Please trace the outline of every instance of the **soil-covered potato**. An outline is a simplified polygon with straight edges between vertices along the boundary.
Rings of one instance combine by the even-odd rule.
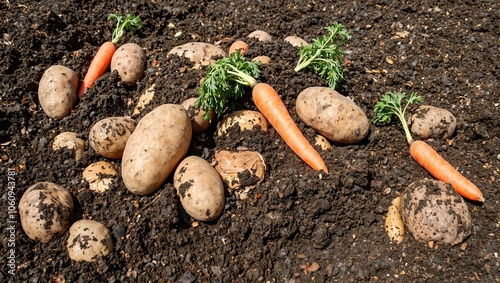
[[[77,133],[73,132],[63,132],[58,135],[54,138],[52,146],[53,150],[58,150],[62,148],[67,148],[75,151],[74,152],[75,160],[79,160],[83,155],[83,153],[85,149],[85,141],[77,137]]]
[[[368,135],[369,129],[369,121],[362,109],[351,100],[332,89],[327,87],[309,87],[301,92],[298,96],[296,102],[296,110],[299,117],[304,123],[332,141],[345,144],[352,144],[360,142]]]
[[[215,168],[229,187],[233,189],[239,187],[252,188],[259,184],[264,178],[266,167],[265,161],[261,154],[255,151],[244,151],[236,152],[224,150],[219,150],[214,156]]]
[[[135,122],[133,119],[126,117],[109,117],[101,120],[94,124],[91,129],[89,135],[89,144],[97,153],[105,157],[113,159],[119,159],[122,157],[125,146],[130,136],[135,128]]]
[[[189,115],[192,122],[192,125],[193,133],[198,134],[203,132],[208,128],[215,117],[215,112],[211,112],[211,121],[202,119],[203,115],[207,112],[196,107],[195,104],[197,98],[193,97],[186,100],[181,103],[181,105],[185,108]]]
[[[315,145],[320,146],[322,150],[329,150],[333,148],[333,147],[330,143],[324,136],[320,135],[316,135],[315,140]]]
[[[415,238],[420,241],[432,241],[438,243],[454,245],[460,243],[471,234],[471,217],[467,205],[461,196],[457,194],[450,184],[431,179],[423,179],[410,184],[405,190],[401,199],[401,211],[404,224]]]
[[[219,217],[223,211],[225,199],[223,183],[218,173],[208,162],[201,158],[196,156],[190,156],[181,161],[174,174],[174,185],[180,198],[181,203],[186,212],[194,218],[201,221],[210,221]]]
[[[153,193],[166,179],[186,154],[190,144],[192,136],[192,130],[191,121],[187,112],[181,105],[173,104],[163,104],[144,116],[137,125],[134,131],[130,136],[125,147],[122,158],[122,169],[121,171],[124,183],[131,192],[141,195],[147,195]]]
[[[309,45],[309,43],[303,39],[297,36],[288,36],[284,38],[284,42],[285,41],[296,47],[307,46]]]
[[[123,82],[129,85],[135,85],[137,81],[141,79],[144,75],[145,70],[146,66],[146,55],[143,49],[138,45],[134,43],[126,43],[118,48],[115,52],[112,57],[111,64],[111,71],[117,70],[119,75]]]
[[[176,54],[178,56],[183,56],[189,59],[190,61],[195,63],[194,68],[198,68],[211,64],[215,61],[216,57],[225,57],[226,53],[223,49],[215,45],[207,43],[201,42],[191,42],[175,47],[168,52],[167,56],[172,54]]]
[[[257,56],[252,59],[252,61],[260,62],[258,63],[261,65],[266,65],[271,63],[272,61],[272,60],[269,56],[261,55],[259,56]]]
[[[445,109],[427,105],[422,105],[416,109],[414,113],[409,120],[410,129],[413,136],[423,139],[433,138],[438,139],[447,139],[452,137],[456,129],[456,118],[452,113]]]
[[[54,183],[48,182],[39,182],[28,188],[21,198],[19,204],[19,214],[22,227],[28,237],[36,241],[47,243],[57,236],[63,235],[66,231],[70,224],[73,216],[74,203],[70,192],[64,188]]]
[[[260,30],[256,30],[247,35],[250,38],[255,38],[262,42],[268,42],[272,41],[272,36],[268,33],[264,31]]]
[[[41,106],[46,115],[52,118],[63,118],[69,115],[76,102],[76,92],[78,87],[79,79],[76,72],[67,67],[60,65],[54,65],[47,69],[44,73],[39,83],[38,92],[38,98]]]
[[[113,244],[110,231],[104,224],[93,220],[83,219],[74,223],[70,228],[70,234],[67,240],[67,247],[70,259],[77,261],[84,261],[91,262],[95,261],[100,257],[109,255],[113,249]]]
[[[268,133],[268,123],[266,119],[260,112],[251,110],[240,110],[232,113],[225,117],[221,122],[218,129],[218,135],[221,136],[226,134],[228,129],[234,126],[238,126],[240,129],[240,131],[248,130],[252,130],[256,126],[260,127],[261,131],[264,133]]]
[[[108,162],[104,161],[99,161],[89,165],[82,174],[84,180],[89,183],[89,189],[96,192],[101,193],[110,189],[111,185],[115,182],[118,173],[112,164]]]

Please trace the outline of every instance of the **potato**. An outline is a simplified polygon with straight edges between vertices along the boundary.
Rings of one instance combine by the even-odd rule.
[[[402,242],[404,238],[404,225],[401,214],[401,197],[396,197],[392,202],[388,209],[387,215],[386,216],[384,228],[389,237],[391,241],[395,242],[398,244]]]
[[[247,36],[250,38],[255,38],[259,40],[260,41],[264,42],[268,42],[272,41],[272,37],[266,32],[261,30],[257,30],[252,32]]]
[[[256,126],[260,126],[261,131],[264,133],[268,133],[268,123],[265,117],[261,113],[257,111],[247,110],[240,110],[232,113],[224,118],[221,122],[218,129],[218,135],[221,136],[227,134],[228,129],[234,126],[239,126],[241,131],[248,130],[252,130]]]
[[[262,65],[270,64],[272,60],[270,57],[264,55],[262,56],[256,56],[256,57],[252,59],[252,61],[256,61],[260,62],[261,66]]]
[[[126,117],[109,117],[99,121],[92,126],[89,135],[89,144],[98,154],[111,159],[121,159],[124,149],[129,137],[135,128],[135,122],[133,119]]]
[[[210,126],[210,122],[215,118],[215,112],[211,112],[211,120],[209,121],[207,120],[202,119],[203,115],[207,112],[196,107],[195,104],[197,98],[189,98],[181,103],[181,104],[187,111],[190,117],[192,124],[193,133],[198,134],[204,132]]]
[[[419,241],[431,241],[438,243],[454,245],[460,243],[471,234],[471,217],[467,205],[461,196],[457,194],[450,184],[431,179],[422,179],[411,184],[406,188],[402,195],[401,202],[401,210],[404,223],[415,239]]]
[[[143,195],[147,195],[153,193],[166,179],[186,154],[191,141],[192,135],[191,121],[187,112],[181,105],[171,104],[163,104],[144,116],[137,125],[134,131],[130,136],[124,150],[122,160],[122,177],[127,189],[136,194]]]
[[[175,54],[179,56],[183,56],[189,59],[190,61],[195,63],[193,68],[197,69],[203,66],[211,64],[215,62],[214,57],[226,57],[226,52],[221,48],[217,46],[208,43],[198,42],[190,42],[188,43],[174,47],[167,55]]]
[[[115,178],[118,174],[118,173],[112,164],[108,162],[103,161],[99,161],[89,165],[83,172],[83,179],[89,183],[89,189],[98,193],[104,192],[110,189],[111,185],[116,181]]]
[[[94,262],[100,257],[109,255],[113,249],[112,237],[109,228],[99,222],[92,220],[83,219],[74,223],[70,228],[70,234],[67,240],[67,247],[70,259],[77,261],[81,261]]]
[[[284,39],[284,41],[285,41],[291,44],[291,45],[296,47],[307,46],[310,44],[305,41],[305,40],[299,37],[295,36],[289,36]]]
[[[315,145],[316,145],[320,146],[322,150],[328,150],[333,149],[333,148],[329,141],[324,137],[320,135],[316,135],[315,140]]]
[[[299,117],[304,123],[332,141],[344,144],[352,144],[360,142],[367,137],[369,130],[369,121],[362,109],[357,106],[353,101],[330,88],[326,87],[309,87],[301,92],[298,96],[296,102],[296,110]]]
[[[54,138],[52,146],[53,150],[58,150],[62,148],[67,148],[73,150],[74,150],[75,160],[79,160],[83,155],[83,153],[85,149],[85,143],[82,139],[78,138],[77,139],[77,134],[73,132],[63,132],[58,135]]]
[[[38,92],[38,98],[41,106],[46,115],[52,118],[63,118],[69,115],[76,102],[76,92],[78,87],[79,79],[76,73],[72,70],[64,66],[56,65],[47,69],[44,73],[39,83]]]
[[[180,198],[181,203],[186,212],[196,220],[205,221],[212,221],[219,217],[223,211],[225,199],[223,183],[218,173],[208,162],[201,158],[196,156],[190,156],[181,161],[174,174],[174,185]]]
[[[149,88],[144,91],[139,98],[137,103],[133,111],[133,115],[137,115],[140,114],[143,109],[151,102],[155,95],[155,84],[152,84]]]
[[[261,182],[264,178],[266,167],[265,160],[258,152],[252,151],[247,151],[235,152],[224,150],[220,150],[214,156],[214,162],[216,171],[220,174],[222,178],[231,189],[240,187],[253,188]]]
[[[69,226],[73,216],[74,203],[70,192],[64,188],[56,184],[49,182],[39,182],[28,188],[21,198],[19,204],[19,214],[22,227],[28,237],[36,241],[47,243],[57,236],[63,235]]]
[[[456,129],[456,118],[452,113],[445,109],[427,105],[421,105],[414,113],[409,120],[410,129],[412,134],[422,140],[430,138],[441,139],[447,139],[452,137]]]
[[[120,77],[122,81],[131,86],[135,85],[137,81],[141,79],[144,75],[145,70],[146,66],[146,55],[143,49],[138,45],[134,43],[126,43],[118,48],[113,55],[112,58],[110,67],[111,71],[117,70]]]

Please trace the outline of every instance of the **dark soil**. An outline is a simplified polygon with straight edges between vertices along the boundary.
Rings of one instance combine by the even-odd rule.
[[[497,1],[207,1],[30,1],[2,0],[0,4],[0,108],[2,248],[1,282],[374,282],[500,282],[499,249],[500,105],[500,6]],[[457,130],[451,141],[429,140],[430,144],[482,190],[486,200],[484,204],[467,203],[474,223],[472,235],[463,243],[452,247],[418,242],[409,234],[400,245],[391,244],[384,230],[384,216],[391,201],[411,183],[429,176],[410,156],[404,134],[396,122],[388,126],[372,125],[367,141],[354,145],[335,145],[333,150],[320,152],[332,174],[314,172],[291,151],[272,128],[267,136],[256,132],[236,132],[225,138],[215,137],[216,123],[205,133],[194,137],[189,153],[211,161],[216,150],[244,147],[261,152],[268,164],[266,179],[251,192],[248,200],[239,200],[233,192],[227,191],[225,208],[221,217],[212,223],[196,222],[182,212],[171,178],[151,196],[138,196],[130,193],[119,179],[115,187],[103,194],[93,193],[82,179],[82,172],[90,163],[106,159],[94,153],[87,140],[91,126],[102,118],[113,116],[130,116],[140,94],[155,84],[155,100],[135,120],[162,103],[179,103],[189,97],[196,97],[203,70],[191,69],[192,63],[182,58],[165,56],[172,47],[191,41],[217,43],[227,50],[232,39],[246,39],[249,44],[248,59],[261,54],[271,57],[274,62],[263,67],[261,80],[275,87],[306,137],[312,141],[316,133],[297,118],[294,108],[299,91],[311,86],[326,86],[325,81],[309,71],[294,73],[293,69],[298,59],[297,48],[282,40],[286,35],[296,35],[308,41],[323,34],[334,20],[344,24],[353,37],[343,48],[346,61],[345,80],[337,91],[351,98],[372,118],[374,105],[380,96],[387,91],[418,92],[427,104],[447,109],[457,117]],[[61,64],[73,69],[82,78],[100,44],[109,39],[115,23],[106,19],[110,12],[140,15],[144,25],[134,34],[126,34],[120,43],[135,42],[145,49],[148,55],[146,76],[134,87],[123,85],[116,73],[106,73],[76,106],[70,116],[60,120],[48,118],[41,109],[37,96],[38,83],[44,71],[52,65]],[[17,223],[14,235],[9,212],[8,191],[15,192],[17,202],[29,186],[42,181],[54,182],[68,189],[76,202],[75,219],[95,219],[111,229],[114,240],[114,253],[93,263],[75,262],[69,258],[65,245],[69,233],[45,245],[29,239]],[[52,151],[51,140],[62,131],[74,131],[88,143],[82,159],[75,161],[70,150]],[[276,40],[265,44],[245,37],[256,29],[267,31]],[[256,109],[248,98],[239,102],[236,109]],[[9,274],[8,258],[13,250],[15,275]],[[119,170],[121,162],[107,159]]]

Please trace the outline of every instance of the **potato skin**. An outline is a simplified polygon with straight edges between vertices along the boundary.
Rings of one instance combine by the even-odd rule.
[[[113,55],[111,63],[111,71],[117,70],[122,81],[129,85],[135,85],[137,81],[141,79],[144,75],[145,70],[146,66],[146,55],[142,48],[138,45],[134,43],[126,43],[118,48]]]
[[[410,129],[413,136],[423,139],[433,138],[438,139],[447,139],[452,137],[456,129],[456,118],[452,113],[445,109],[427,105],[421,105],[414,113],[409,120]]]
[[[135,128],[135,122],[133,119],[126,117],[109,117],[99,121],[95,124],[92,127],[89,134],[89,142],[91,146],[98,154],[111,159],[119,159],[122,157],[125,146],[130,136]]]
[[[207,120],[203,120],[202,117],[207,112],[203,110],[196,107],[195,103],[198,99],[194,97],[191,98],[189,98],[181,103],[181,105],[185,108],[189,115],[192,122],[192,125],[193,133],[198,134],[203,132],[208,129],[208,128],[211,124],[211,122]],[[215,112],[211,112],[211,120],[212,122],[215,117]]]
[[[70,192],[64,188],[54,183],[48,182],[39,182],[28,188],[21,198],[19,204],[19,214],[22,227],[25,232],[31,239],[45,243],[49,242],[56,236],[64,234],[68,228],[73,216],[74,203]]]
[[[67,240],[66,246],[67,246],[69,256],[72,260],[81,261],[94,262],[101,256],[107,256],[113,251],[113,243],[111,233],[108,227],[101,223],[93,220],[83,219],[75,222],[70,228],[70,234]]]
[[[173,104],[163,104],[144,116],[137,125],[134,131],[130,136],[124,150],[122,160],[122,177],[126,186],[131,192],[141,195],[147,195],[153,193],[166,179],[186,154],[190,144],[192,136],[192,132],[191,121],[187,112],[181,105]]]
[[[168,52],[167,56],[174,54],[180,57],[183,56],[189,59],[190,61],[195,63],[193,68],[198,69],[202,66],[206,66],[215,62],[214,58],[219,57],[225,57],[226,53],[223,49],[215,45],[207,43],[201,42],[189,42],[187,43],[173,48]]]
[[[54,65],[47,69],[44,73],[39,83],[38,92],[38,98],[41,106],[46,115],[52,118],[63,118],[69,115],[76,102],[76,92],[78,87],[79,79],[76,73],[71,69],[61,65]]]
[[[182,161],[177,168],[174,174],[174,186],[176,189],[183,207],[189,215],[198,220],[203,221],[210,221],[219,217],[223,211],[225,199],[223,183],[218,173],[208,162],[201,158],[196,156],[189,156]]]
[[[326,87],[309,87],[301,92],[297,98],[296,105],[297,114],[304,123],[332,141],[345,144],[353,144],[361,141],[368,135],[369,129],[369,121],[365,114],[353,101],[330,88]]]

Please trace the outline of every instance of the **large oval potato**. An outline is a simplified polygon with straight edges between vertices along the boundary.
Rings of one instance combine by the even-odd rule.
[[[191,42],[175,47],[168,52],[167,56],[172,54],[176,54],[178,56],[183,56],[189,59],[190,61],[195,63],[194,68],[199,68],[202,66],[208,65],[214,62],[213,58],[218,57],[225,57],[226,53],[223,49],[215,45],[207,43],[201,42]]]
[[[79,79],[76,73],[71,69],[61,65],[54,65],[47,69],[44,73],[39,83],[38,94],[39,101],[42,108],[46,115],[52,118],[63,118],[69,115],[73,106],[76,104],[76,92],[78,87]]]
[[[70,192],[64,188],[56,184],[49,182],[39,182],[28,188],[21,198],[19,205],[19,212],[21,225],[28,237],[36,241],[46,243],[50,241],[55,237],[64,234],[69,226],[73,216],[74,203]]]
[[[445,109],[440,108],[428,105],[420,105],[409,120],[410,129],[412,134],[422,140],[430,138],[441,139],[446,139],[451,138],[456,129],[456,118],[452,113]]]
[[[301,92],[297,98],[296,105],[297,114],[304,123],[332,141],[345,144],[353,144],[361,141],[368,135],[369,129],[369,121],[362,109],[351,100],[332,89],[327,87],[309,87]]]
[[[118,48],[113,55],[110,67],[111,71],[117,70],[119,75],[123,82],[129,85],[135,85],[137,81],[143,77],[146,66],[146,55],[143,49],[138,45],[134,43],[126,43]]]
[[[201,221],[210,221],[219,217],[223,211],[225,199],[223,183],[218,173],[208,162],[201,158],[196,156],[189,156],[182,161],[177,168],[174,174],[174,185],[180,198],[181,203],[186,212],[194,218]]]
[[[125,184],[128,189],[135,194],[144,195],[153,193],[166,179],[186,154],[190,144],[192,136],[191,120],[187,112],[181,105],[171,104],[165,104],[156,108],[141,119],[137,125],[134,131],[130,136],[125,147],[122,158],[122,177]]]
[[[119,159],[122,157],[125,146],[130,136],[135,128],[135,122],[133,119],[126,117],[109,117],[101,120],[92,126],[89,135],[89,142],[92,148],[99,154],[105,157],[113,159]]]

